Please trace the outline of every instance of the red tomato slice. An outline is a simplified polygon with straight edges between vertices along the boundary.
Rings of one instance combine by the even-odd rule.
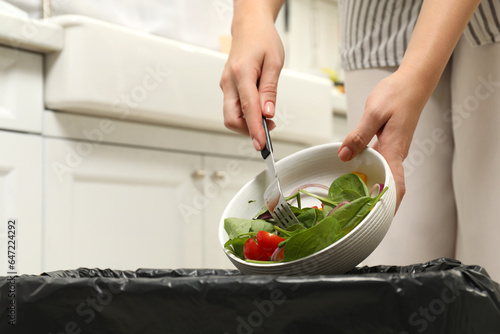
[[[257,232],[257,242],[260,247],[266,252],[271,254],[278,248],[278,244],[286,239],[282,238],[275,234],[264,231],[262,231],[262,230]]]
[[[252,260],[263,261],[269,261],[270,256],[266,253],[264,249],[258,245],[254,239],[250,238],[246,241],[246,242],[243,248],[243,252],[246,259]]]

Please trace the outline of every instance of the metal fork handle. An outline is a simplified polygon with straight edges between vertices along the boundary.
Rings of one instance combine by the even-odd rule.
[[[263,115],[262,117],[262,124],[265,132],[266,138],[265,146],[261,151],[262,158],[265,159],[273,152],[272,143],[271,141],[269,132],[266,118]]]
[[[262,117],[262,123],[266,136],[266,141],[265,146],[261,152],[261,154],[266,163],[267,167],[271,174],[271,176],[277,178],[277,172],[275,166],[275,161],[274,159],[272,143],[269,132],[266,119],[263,115]]]

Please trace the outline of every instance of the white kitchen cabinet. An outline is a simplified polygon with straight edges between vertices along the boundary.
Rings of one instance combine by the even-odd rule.
[[[94,144],[84,141],[74,141],[46,138],[44,142],[45,146],[45,197],[44,270],[68,269],[82,266],[119,269],[196,267],[202,266],[202,215],[190,215],[187,220],[178,209],[180,203],[184,203],[194,198],[196,178],[192,177],[192,172],[201,169],[202,160],[199,156],[140,148],[122,147],[114,145]]]
[[[223,211],[231,199],[242,186],[265,168],[264,162],[247,159],[206,156],[103,144],[91,146],[90,142],[48,138],[45,141],[45,199],[44,270],[56,270],[61,268],[90,267],[125,269],[135,269],[140,267],[163,268],[234,268],[222,250],[218,237],[219,222]]]
[[[42,127],[43,97],[42,55],[0,46],[0,129],[6,129],[19,131],[40,133]]]
[[[224,209],[237,191],[266,167],[264,162],[249,140],[241,136],[217,134],[84,116],[45,111],[44,120],[45,150],[45,194],[44,271],[84,266],[134,269],[138,267],[171,268],[189,267],[234,268],[223,252],[218,237],[219,222]],[[275,150],[278,158],[299,150],[305,146],[276,141]]]
[[[9,271],[7,267],[7,225],[9,219],[15,219],[17,241],[15,250],[17,257],[16,270],[18,274],[40,274],[42,255],[42,243],[41,239],[42,223],[42,140],[39,136],[0,131],[0,276],[4,276]]]

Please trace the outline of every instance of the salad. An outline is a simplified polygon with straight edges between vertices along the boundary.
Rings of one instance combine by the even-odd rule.
[[[262,208],[253,219],[232,217],[224,219],[224,228],[230,238],[223,246],[236,256],[249,262],[266,263],[286,262],[296,260],[315,253],[323,249],[344,237],[362,221],[380,199],[387,189],[383,184],[376,184],[369,193],[367,186],[367,176],[361,173],[353,172],[342,175],[335,179],[329,187],[319,184],[306,184],[296,189],[286,199],[291,209],[300,223],[294,224],[284,229],[278,227],[266,207]],[[318,206],[306,207],[301,206],[301,196],[309,196],[318,199]],[[310,188],[322,188],[328,191],[327,198],[306,190]]]

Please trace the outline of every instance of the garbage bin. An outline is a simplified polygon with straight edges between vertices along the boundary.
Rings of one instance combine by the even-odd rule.
[[[478,266],[465,265],[457,261],[443,258],[426,263],[407,266],[384,266],[356,268],[347,274],[327,276],[297,276],[243,275],[238,270],[181,269],[176,270],[142,269],[131,271],[88,269],[64,270],[34,275],[24,275],[17,277],[0,277],[0,333],[42,333],[46,334],[75,333],[243,333],[399,333],[461,333],[500,334],[500,289],[498,284],[491,280],[484,269]]]

